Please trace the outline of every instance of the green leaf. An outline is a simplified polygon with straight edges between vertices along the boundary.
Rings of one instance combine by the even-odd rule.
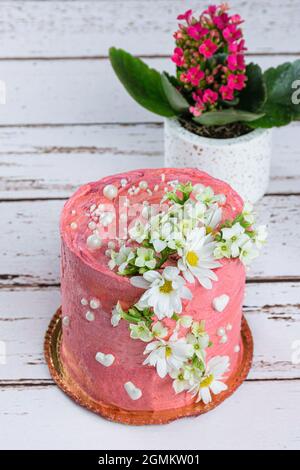
[[[246,87],[240,92],[239,97],[239,103],[238,108],[244,110],[244,111],[257,112],[261,109],[264,104],[266,100],[266,87],[261,69],[259,65],[253,63],[249,63],[246,68],[247,81]]]
[[[161,79],[164,92],[172,109],[177,113],[181,113],[187,111],[189,108],[189,103],[171,82],[168,76],[164,71],[161,75]]]
[[[263,127],[267,128],[277,126],[283,126],[294,120],[300,119],[300,95],[299,91],[300,69],[300,59],[291,63],[285,63],[275,68],[270,68],[265,71],[263,75],[267,91],[267,99],[261,110],[265,113],[264,117],[250,124],[253,127]]]
[[[120,81],[131,96],[142,106],[154,113],[166,117],[170,117],[176,115],[165,95],[162,84],[160,73],[149,67],[144,62],[121,49],[110,48],[109,53],[109,57],[113,68]]]
[[[263,116],[263,113],[257,114],[259,113],[253,113],[237,109],[226,109],[224,110],[207,112],[198,117],[193,118],[194,121],[200,124],[208,126],[219,125],[224,125],[235,122],[248,122],[253,121]]]

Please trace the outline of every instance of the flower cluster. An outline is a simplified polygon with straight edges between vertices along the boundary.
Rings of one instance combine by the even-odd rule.
[[[220,108],[224,102],[234,104],[239,92],[246,86],[245,62],[244,57],[245,43],[240,25],[242,21],[240,15],[228,15],[228,7],[225,3],[219,6],[210,6],[197,18],[193,16],[192,9],[177,17],[185,22],[179,24],[179,29],[173,34],[177,45],[171,58],[177,67],[177,77],[184,93],[191,104],[190,111],[195,117],[199,116],[204,112]]]
[[[197,282],[206,289],[211,289],[213,281],[218,279],[215,270],[221,266],[220,258],[238,258],[247,265],[258,254],[258,250],[266,241],[266,227],[254,228],[253,207],[246,203],[242,212],[233,220],[224,220],[223,207],[226,202],[225,194],[215,194],[212,188],[199,184],[193,185],[188,181],[186,184],[177,183],[170,192],[166,192],[159,206],[162,210],[152,212],[149,205],[142,212],[142,218],[135,221],[129,230],[131,246],[122,245],[118,252],[110,249],[109,267],[113,269],[117,268],[119,274],[130,276],[131,285],[144,290],[137,302],[126,311],[117,303],[112,312],[111,322],[113,326],[117,326],[121,319],[128,321],[131,338],[148,343],[144,351],[146,358],[143,364],[155,367],[158,375],[163,378],[169,375],[173,380],[173,387],[176,393],[188,391],[206,404],[211,401],[211,392],[216,395],[228,387],[221,381],[229,366],[229,357],[215,357],[206,362],[206,350],[212,345],[203,322],[195,322],[192,317],[183,314],[187,303],[192,299],[191,284]]]

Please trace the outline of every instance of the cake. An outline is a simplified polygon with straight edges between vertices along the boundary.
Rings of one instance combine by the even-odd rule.
[[[209,404],[226,391],[228,382],[238,369],[243,356],[243,343],[241,337],[242,308],[245,283],[245,265],[254,258],[265,239],[265,227],[254,229],[251,209],[229,185],[198,170],[165,168],[138,170],[107,177],[80,187],[64,206],[60,226],[62,251],[61,262],[62,324],[61,359],[66,374],[84,394],[97,403],[129,411],[160,412],[179,409],[196,403]]]

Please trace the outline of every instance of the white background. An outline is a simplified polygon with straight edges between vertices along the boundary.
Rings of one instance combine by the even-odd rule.
[[[241,448],[300,448],[300,365],[292,365],[292,342],[300,339],[300,269],[299,265],[300,231],[300,206],[299,123],[275,131],[271,182],[268,193],[257,207],[260,219],[269,224],[269,243],[249,273],[244,309],[254,335],[255,345],[254,365],[246,383],[230,398],[214,411],[198,418],[181,420],[166,426],[132,427],[111,423],[77,406],[59,391],[50,378],[43,355],[43,336],[50,319],[59,304],[59,250],[58,217],[65,199],[81,184],[119,171],[142,167],[163,166],[163,130],[161,120],[138,106],[125,92],[113,74],[107,58],[108,46],[120,46],[141,56],[154,67],[171,71],[172,32],[176,29],[176,16],[191,6],[203,9],[205,1],[153,0],[102,1],[2,1],[0,20],[0,79],[5,80],[7,88],[7,104],[0,107],[0,340],[5,342],[7,350],[7,365],[0,365],[0,448],[192,449]],[[300,4],[298,0],[231,1],[232,8],[246,18],[245,31],[250,59],[266,67],[300,57]]]

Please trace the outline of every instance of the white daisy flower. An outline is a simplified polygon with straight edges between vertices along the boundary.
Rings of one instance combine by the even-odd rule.
[[[122,314],[125,313],[122,308],[119,302],[117,302],[116,306],[112,309],[112,313],[111,322],[112,326],[117,327],[122,317]]]
[[[236,223],[230,228],[223,228],[222,231],[222,237],[226,242],[230,244],[231,253],[232,257],[238,257],[240,253],[240,248],[249,238],[245,233],[245,229],[239,224],[241,223]]]
[[[206,235],[205,227],[201,227],[193,230],[190,234],[185,245],[182,258],[178,262],[178,268],[182,271],[183,275],[188,282],[193,283],[195,276],[203,287],[208,289],[212,288],[212,284],[211,280],[218,280],[217,275],[211,270],[222,266],[219,262],[214,259],[213,253],[216,246],[216,243],[211,235]]]
[[[181,314],[182,310],[182,299],[191,299],[192,295],[189,289],[185,285],[185,281],[179,274],[179,270],[175,267],[167,266],[162,273],[155,271],[148,271],[143,274],[143,276],[133,276],[130,280],[131,284],[137,287],[147,289],[138,302],[143,308],[148,307],[152,307],[156,316],[161,320],[166,317],[171,317],[175,313]]]
[[[137,220],[133,226],[129,230],[129,234],[130,238],[140,244],[141,243],[149,236],[149,225],[146,223],[139,220]]]
[[[255,243],[248,236],[248,240],[246,240],[244,244],[240,247],[240,256],[239,256],[242,262],[246,265],[250,264],[254,258],[255,259],[258,255],[259,253],[255,246]]]
[[[142,322],[138,322],[138,324],[131,324],[129,325],[130,331],[130,337],[134,339],[139,339],[145,342],[149,342],[153,339],[153,335],[152,333],[146,325],[144,321],[140,321]]]
[[[191,345],[187,344],[185,338],[177,339],[177,335],[172,335],[168,341],[160,340],[154,341],[148,344],[145,349],[144,354],[149,354],[143,364],[146,365],[148,364],[156,368],[158,374],[162,379],[170,372],[181,368],[185,361],[191,357],[193,353],[193,349]]]
[[[197,396],[196,402],[203,401],[205,405],[212,401],[211,391],[215,396],[216,395],[228,389],[227,385],[222,382],[224,373],[228,371],[230,362],[228,356],[216,356],[208,362],[206,370],[204,374],[189,390],[193,396]]]
[[[136,254],[137,256],[135,260],[135,265],[142,268],[142,267],[146,267],[149,269],[154,269],[156,265],[156,259],[154,258],[155,254],[154,250],[146,248],[140,247],[141,248],[137,248],[137,252]]]
[[[216,204],[214,204],[207,210],[204,216],[204,223],[206,227],[206,233],[208,234],[212,232],[218,227],[221,222],[222,218],[222,209]]]

